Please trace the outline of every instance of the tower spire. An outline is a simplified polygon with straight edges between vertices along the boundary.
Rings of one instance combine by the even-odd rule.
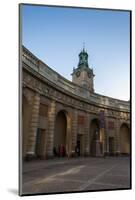
[[[79,54],[79,62],[77,68],[73,69],[72,77],[72,81],[77,84],[87,89],[91,92],[94,92],[94,79],[93,79],[95,75],[93,73],[93,69],[89,68],[88,59],[88,54],[85,49],[85,44],[83,41],[83,49]]]
[[[83,42],[83,53],[85,50],[85,42]]]
[[[79,55],[79,60],[78,67],[89,67],[88,62],[88,55],[86,51],[85,50],[85,44],[83,41],[83,48]]]

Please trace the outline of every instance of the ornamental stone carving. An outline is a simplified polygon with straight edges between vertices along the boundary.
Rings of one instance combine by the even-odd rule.
[[[120,153],[120,136],[119,132],[121,124],[124,123],[130,125],[130,102],[118,100],[100,95],[90,91],[67,80],[61,76],[42,62],[36,58],[25,48],[25,55],[23,59],[22,65],[23,69],[23,94],[27,99],[31,105],[30,107],[33,108],[31,126],[32,139],[36,140],[37,128],[42,129],[44,128],[45,130],[47,146],[44,152],[44,155],[48,156],[53,156],[53,151],[55,128],[56,116],[59,111],[65,113],[65,119],[69,122],[68,125],[68,137],[69,143],[68,145],[73,152],[77,142],[78,136],[83,137],[82,139],[83,145],[82,143],[83,152],[90,156],[91,141],[92,133],[92,128],[101,129],[100,124],[99,112],[104,109],[105,116],[104,114],[105,122],[104,135],[103,146],[105,151],[108,152],[108,137],[113,136],[115,137],[115,145],[114,150]],[[32,150],[34,154],[35,146],[31,142],[31,138],[29,138],[28,144],[30,142],[31,148],[28,152]],[[46,126],[44,121],[40,120],[42,116],[46,116],[46,123],[49,126]],[[34,118],[36,113],[36,123],[34,127],[34,134],[32,124],[35,123]],[[24,131],[29,134],[28,130]],[[90,127],[92,122],[94,125]],[[33,101],[35,95],[36,94],[35,100]],[[47,107],[42,105],[41,104],[47,105]],[[37,117],[40,116],[40,119]]]

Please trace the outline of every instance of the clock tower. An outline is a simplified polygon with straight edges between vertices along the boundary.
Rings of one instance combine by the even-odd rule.
[[[79,62],[77,68],[73,68],[72,78],[72,82],[87,89],[91,92],[94,92],[94,86],[93,79],[95,75],[94,76],[93,69],[89,68],[88,59],[88,55],[84,48],[83,49],[80,53],[79,56]]]

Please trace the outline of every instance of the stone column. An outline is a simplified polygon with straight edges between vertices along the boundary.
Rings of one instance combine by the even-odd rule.
[[[88,138],[89,146],[89,155],[91,156],[92,155],[91,151],[92,147],[92,137],[93,137],[92,133],[93,135],[92,130],[91,124],[92,122],[93,116],[90,112],[89,121],[89,140]]]
[[[116,119],[116,127],[115,140],[115,149],[116,155],[120,155],[120,130],[119,121],[120,120]]]
[[[108,121],[106,117],[104,115],[104,126],[102,127],[100,127],[100,141],[102,144],[102,152],[103,156],[105,156],[109,154],[109,151],[108,153],[109,149],[108,146],[109,148],[108,143],[108,132],[107,123]]]
[[[104,155],[105,149],[105,133],[104,128],[100,128],[100,137],[99,142],[101,143],[102,147],[102,149],[101,154]],[[99,147],[98,146],[98,148],[99,148]]]
[[[54,100],[53,99],[50,103],[49,107],[48,116],[48,128],[47,139],[46,150],[46,154],[47,158],[53,157],[53,147],[54,135],[55,119],[56,104]]]
[[[90,114],[86,113],[85,127],[85,131],[84,140],[84,155],[87,156],[89,155],[89,150],[90,152],[89,148],[90,144],[89,146],[89,115]]]
[[[104,133],[105,137],[105,144],[104,151],[104,155],[107,155],[105,156],[109,155],[109,133],[108,124],[108,120],[106,116],[105,123]]]
[[[108,129],[105,128],[104,130],[105,140],[104,155],[107,156],[109,155],[109,137],[108,133],[109,135]]]
[[[73,156],[75,155],[75,147],[77,143],[77,125],[78,115],[76,114],[78,114],[77,110],[73,110],[72,121],[72,131],[71,138],[72,136],[71,141],[72,139],[71,144],[72,157]]]
[[[34,157],[35,157],[35,150],[36,140],[37,130],[39,119],[39,114],[40,100],[40,96],[37,92],[33,98],[32,111],[32,112],[29,131],[28,141],[26,155],[26,159],[30,159]]]

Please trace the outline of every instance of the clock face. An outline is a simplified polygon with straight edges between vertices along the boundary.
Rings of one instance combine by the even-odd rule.
[[[76,74],[77,78],[78,77],[80,76],[80,72],[79,70]]]

